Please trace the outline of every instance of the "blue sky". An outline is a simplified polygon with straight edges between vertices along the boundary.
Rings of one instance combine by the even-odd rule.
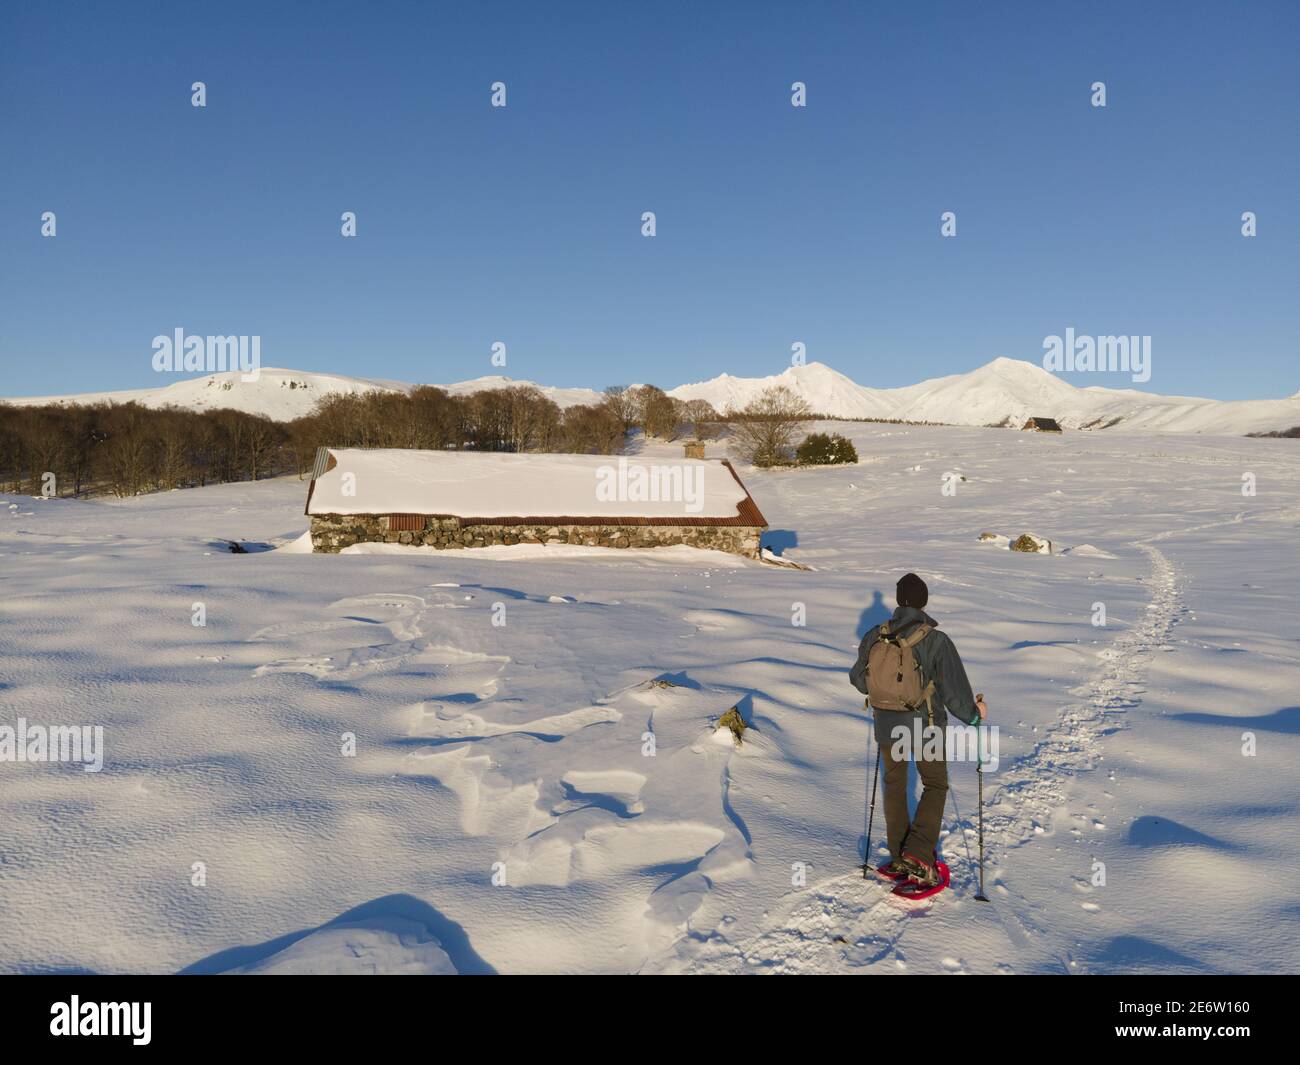
[[[1019,3],[345,4],[7,3],[0,7],[0,395],[158,386],[150,340],[179,326],[191,333],[260,334],[264,364],[401,380],[452,381],[488,374],[491,344],[507,343],[509,376],[566,386],[652,381],[667,387],[725,372],[749,376],[783,370],[793,343],[864,384],[886,387],[971,369],[999,355],[1041,360],[1043,337],[1064,332],[1152,335],[1152,391],[1240,398],[1289,395],[1300,389],[1300,185],[1300,4]],[[1127,379],[1076,374],[1074,383],[1131,387]],[[341,212],[357,212],[359,236],[339,236]],[[489,85],[506,82],[508,107],[491,108]],[[808,84],[808,107],[789,106],[793,81]],[[1242,238],[1240,215],[1256,211],[1260,235]],[[1090,84],[1106,82],[1108,107],[1090,107]],[[939,236],[941,212],[957,213],[957,237]],[[208,107],[190,106],[193,81],[207,82]],[[657,212],[658,236],[640,235],[641,212]],[[43,211],[57,213],[58,236],[39,235]]]

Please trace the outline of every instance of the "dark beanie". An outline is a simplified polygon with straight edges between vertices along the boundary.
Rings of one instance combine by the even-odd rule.
[[[923,609],[928,601],[928,589],[924,581],[914,573],[907,573],[898,582],[896,588],[896,600],[898,605]]]

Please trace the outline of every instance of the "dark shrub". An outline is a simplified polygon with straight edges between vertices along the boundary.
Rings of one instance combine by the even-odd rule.
[[[812,433],[797,447],[796,456],[799,463],[807,465],[827,465],[858,462],[858,455],[851,441],[838,434]]]

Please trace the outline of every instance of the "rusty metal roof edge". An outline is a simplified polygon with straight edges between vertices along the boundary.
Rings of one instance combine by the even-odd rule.
[[[318,446],[314,457],[310,482],[304,512],[305,516],[311,516],[310,507],[316,481],[323,473],[337,465],[337,461],[331,453],[331,448],[324,446]]]
[[[753,509],[754,513],[762,527],[771,527],[755,503],[750,493],[732,464],[729,459],[722,459],[723,466],[725,465],[745,494],[745,499],[742,504],[747,501]]]
[[[480,525],[525,525],[590,526],[599,525],[633,527],[641,526],[654,527],[682,526],[689,527],[721,527],[766,528],[768,524],[754,507],[755,521],[743,514],[723,517],[669,516],[602,516],[580,515],[558,516],[554,515],[528,516],[468,516],[412,512],[383,512],[360,514],[356,512],[333,512],[312,514],[308,516],[334,518],[411,516],[425,519],[455,520],[461,528]]]

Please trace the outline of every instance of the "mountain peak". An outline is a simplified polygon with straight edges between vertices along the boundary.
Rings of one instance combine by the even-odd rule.
[[[802,365],[791,365],[782,376],[789,374],[799,378],[837,380],[850,382],[850,378],[822,362],[813,361]]]
[[[507,376],[501,375],[486,375],[479,377],[458,382],[455,385],[464,386],[475,386],[487,388],[492,387],[509,387],[526,382],[519,382]]]
[[[1038,379],[1055,376],[1036,363],[1000,355],[977,369],[974,373],[981,373],[986,372],[1007,375],[1016,375],[1026,379]]]

